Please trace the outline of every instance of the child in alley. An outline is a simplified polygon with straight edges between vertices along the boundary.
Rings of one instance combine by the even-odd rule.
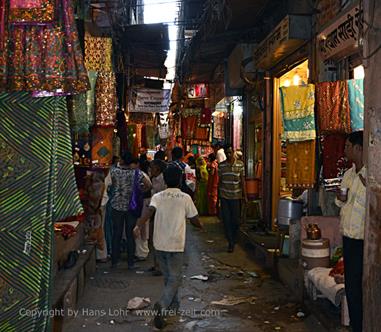
[[[198,218],[198,212],[190,196],[179,189],[181,185],[182,175],[182,170],[174,166],[169,166],[164,172],[164,179],[168,188],[165,190],[153,195],[149,208],[145,214],[137,222],[134,232],[135,236],[140,236],[140,227],[144,225],[155,213],[154,226],[153,242],[159,264],[164,277],[164,288],[161,298],[154,306],[155,316],[154,323],[155,327],[160,329],[164,327],[165,323],[164,319],[165,315],[169,310],[177,311],[180,305],[178,295],[178,290],[181,284],[185,242],[186,228],[186,219],[189,219],[192,224],[198,228],[204,229]]]

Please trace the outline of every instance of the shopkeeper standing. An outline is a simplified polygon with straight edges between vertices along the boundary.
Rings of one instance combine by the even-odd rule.
[[[343,245],[344,267],[345,287],[348,304],[350,322],[353,332],[362,332],[362,317],[363,313],[362,298],[363,255],[366,193],[366,170],[363,163],[363,131],[350,133],[346,141],[344,153],[348,159],[353,161],[353,166],[345,172],[341,185],[340,191],[338,193],[335,202],[337,206],[341,207],[340,215],[341,219],[341,229],[343,236]]]

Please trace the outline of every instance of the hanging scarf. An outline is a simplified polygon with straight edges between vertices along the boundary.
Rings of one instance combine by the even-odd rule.
[[[347,80],[348,86],[349,101],[350,109],[351,125],[352,131],[356,131],[363,130],[364,126],[364,86],[363,88],[364,80],[362,79]]]
[[[348,99],[348,86],[346,81],[337,81],[335,82],[325,82],[316,84],[316,89],[317,107],[319,122],[319,128],[322,133],[351,133],[350,111]]]
[[[284,134],[284,139],[292,142],[310,140],[316,138],[315,121],[314,112],[315,98],[314,93],[315,89],[314,85],[310,84],[306,86],[299,86],[281,87],[280,89]]]
[[[311,141],[296,142],[287,144],[287,161],[286,182],[289,187],[297,187],[304,188],[313,187],[315,180],[316,176],[315,171],[315,140],[309,140]]]

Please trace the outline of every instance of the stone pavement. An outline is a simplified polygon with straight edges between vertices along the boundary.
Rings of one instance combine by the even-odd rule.
[[[187,232],[187,263],[184,267],[183,285],[180,291],[181,304],[180,315],[168,317],[168,324],[163,331],[230,331],[251,332],[260,331],[321,332],[326,331],[314,317],[301,309],[300,305],[292,301],[292,296],[283,285],[273,279],[253,261],[248,252],[237,246],[233,254],[226,252],[226,242],[223,235],[222,224],[215,218],[202,218],[208,232],[202,233],[189,224]],[[159,299],[163,284],[163,277],[154,277],[147,271],[152,264],[151,260],[140,263],[137,271],[128,271],[125,259],[117,270],[112,270],[109,263],[98,265],[96,274],[88,281],[84,296],[79,302],[75,312],[71,313],[64,325],[64,332],[95,331],[109,332],[130,331],[155,331],[152,322],[152,305],[139,312],[127,310],[128,300],[137,297],[149,298],[152,304]],[[208,276],[208,282],[189,278],[196,275]],[[211,304],[211,301],[222,301],[231,305]],[[304,312],[304,317],[297,318],[298,313]],[[234,301],[243,303],[232,304]]]

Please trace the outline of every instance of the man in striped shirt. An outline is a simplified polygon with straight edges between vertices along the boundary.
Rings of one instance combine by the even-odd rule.
[[[244,174],[245,172],[243,162],[235,159],[233,150],[230,146],[226,146],[224,150],[227,159],[219,164],[218,170],[219,180],[219,195],[221,203],[221,214],[225,229],[225,233],[228,241],[228,252],[233,252],[236,241],[239,228],[241,213],[241,200],[247,200],[246,195]]]

